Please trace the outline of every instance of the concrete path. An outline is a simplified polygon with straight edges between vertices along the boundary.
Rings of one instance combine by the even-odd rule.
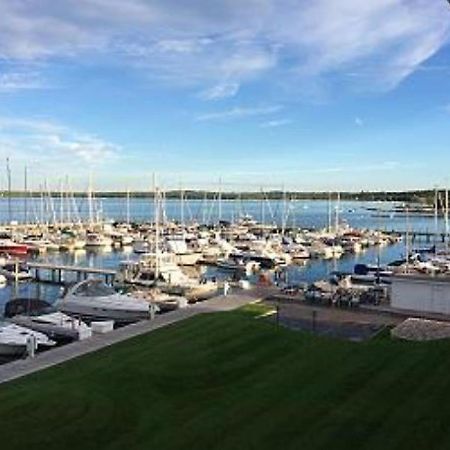
[[[144,321],[126,326],[104,335],[95,335],[91,338],[82,341],[78,341],[37,355],[34,359],[23,359],[0,365],[0,384],[4,383],[61,363],[74,358],[90,353],[136,336],[141,335],[203,313],[229,311],[263,299],[265,295],[260,291],[251,291],[226,296],[218,296],[191,306],[161,315],[156,316],[154,320]]]

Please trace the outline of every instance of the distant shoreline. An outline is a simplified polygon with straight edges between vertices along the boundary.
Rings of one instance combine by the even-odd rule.
[[[164,193],[165,199],[181,199],[182,195],[184,199],[193,200],[201,200],[205,198],[209,200],[221,198],[223,200],[281,200],[285,199],[294,200],[327,200],[330,198],[335,201],[337,198],[337,192],[305,192],[295,191],[283,192],[279,190],[273,190],[265,192],[256,191],[238,192],[225,191],[220,193],[216,191],[188,190],[169,190]],[[342,192],[339,193],[341,200],[366,201],[380,201],[433,204],[434,200],[435,192],[431,190],[417,190],[415,191],[398,191],[382,192],[378,191]],[[132,198],[154,198],[153,192],[149,191],[134,191],[128,193],[124,191],[99,191],[94,193],[95,197],[100,198],[125,198],[129,195]],[[27,193],[23,191],[13,191],[9,194],[7,191],[0,191],[0,198],[13,198],[36,197],[40,196],[40,191],[31,191]],[[77,198],[87,198],[87,192],[76,191],[68,194]],[[51,197],[57,197],[61,196],[61,192],[57,191],[50,192]],[[444,199],[444,192],[439,190],[441,199]],[[48,191],[43,194],[48,197]]]

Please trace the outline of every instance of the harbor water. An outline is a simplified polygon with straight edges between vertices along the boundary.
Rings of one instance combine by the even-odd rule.
[[[219,208],[218,202],[193,200],[187,200],[182,203],[176,200],[166,200],[165,205],[165,215],[167,220],[214,223],[219,219],[232,221],[244,215],[250,215],[255,219],[266,223],[283,224],[287,227],[320,228],[326,226],[329,220],[335,220],[336,204],[325,201],[294,201],[290,202],[274,201],[222,201]],[[353,227],[389,230],[404,230],[433,232],[437,226],[433,217],[401,216],[390,213],[393,203],[366,203],[351,201],[339,203],[339,221],[347,223]],[[333,270],[352,271],[356,263],[376,263],[378,259],[383,264],[405,256],[405,248],[403,243],[385,247],[379,251],[373,247],[358,254],[346,254],[338,260],[311,259],[303,265],[293,265],[287,268],[289,283],[309,282],[324,278]],[[27,199],[27,206],[23,199],[0,199],[0,222],[7,223],[11,214],[13,221],[23,222],[25,218],[32,222],[39,222],[44,212],[47,222],[63,220],[70,214],[72,221],[77,215],[80,220],[87,220],[89,212],[85,199],[76,199],[76,206],[58,205],[58,199],[55,199],[49,212],[47,204],[42,212],[42,201],[38,199]],[[50,253],[36,257],[39,261],[81,266],[116,269],[121,261],[139,258],[129,249],[121,249],[81,250],[73,252]],[[138,199],[108,198],[96,200],[96,214],[105,220],[143,222],[153,220],[153,199]],[[62,294],[63,287],[44,283],[28,282],[29,283],[9,284],[0,289],[0,315],[2,314],[5,303],[12,298],[40,298],[52,302]],[[221,276],[214,267],[200,267],[205,276]],[[437,225],[439,231],[444,232],[443,220],[439,219]]]

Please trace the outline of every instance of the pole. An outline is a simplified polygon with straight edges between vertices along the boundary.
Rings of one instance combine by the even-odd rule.
[[[449,196],[448,187],[446,187],[445,194],[445,246],[446,252],[448,252],[449,244],[448,240],[449,236]]]
[[[25,164],[24,169],[24,221],[27,226],[28,224],[28,201],[27,203],[28,197],[28,180],[27,167]]]
[[[8,219],[10,225],[12,221],[12,209],[11,188],[11,176],[10,161],[8,156],[6,159],[7,181],[8,193]]]
[[[223,179],[219,178],[219,184],[218,203],[218,217],[219,225],[222,219],[222,180]]]
[[[437,239],[439,230],[438,229],[438,194],[437,187],[435,187],[434,204],[434,232],[435,230],[434,237],[434,250],[435,256],[437,253]]]

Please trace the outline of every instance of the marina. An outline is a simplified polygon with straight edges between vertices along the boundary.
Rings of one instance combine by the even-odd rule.
[[[278,201],[263,199],[259,201],[224,201],[219,196],[208,201],[166,200],[161,190],[156,189],[151,202],[140,198],[100,199],[90,190],[85,198],[65,202],[68,196],[28,199],[31,203],[40,201],[41,211],[52,211],[51,216],[36,217],[34,222],[14,221],[8,221],[9,211],[22,211],[25,219],[23,198],[7,199],[7,212],[2,230],[3,260],[0,265],[7,284],[0,292],[0,303],[8,314],[7,321],[56,334],[55,330],[77,341],[81,335],[62,331],[76,326],[71,317],[87,321],[86,334],[95,329],[106,330],[147,319],[151,321],[174,310],[188,309],[222,293],[239,290],[272,289],[272,298],[280,296],[320,305],[351,307],[389,302],[390,278],[394,273],[416,270],[422,273],[438,270],[438,263],[420,261],[420,255],[437,253],[437,247],[419,250],[413,247],[419,242],[447,245],[446,218],[407,217],[407,232],[398,231],[398,219],[373,220],[372,209],[388,207],[378,203],[374,206],[357,202],[341,202],[339,194],[326,201],[291,201],[286,198]],[[439,269],[445,271],[445,255],[441,257]],[[426,230],[433,224],[437,230],[433,235]],[[55,204],[60,201],[59,219],[55,212]],[[142,216],[143,201],[148,211]],[[0,201],[0,214],[6,204]]]

